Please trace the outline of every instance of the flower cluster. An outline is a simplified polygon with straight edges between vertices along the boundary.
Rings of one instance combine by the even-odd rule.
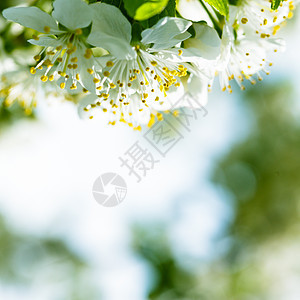
[[[275,37],[281,26],[285,24],[286,20],[293,16],[293,10],[295,9],[294,2],[290,0],[285,0],[281,3],[279,11],[270,10],[270,0],[242,0],[239,6],[230,6],[230,21],[226,23],[223,29],[222,42],[222,52],[220,66],[218,70],[220,73],[220,83],[224,91],[227,89],[231,92],[231,87],[228,81],[235,79],[243,91],[245,88],[243,84],[244,79],[249,80],[255,85],[256,79],[262,81],[262,73],[269,75],[268,67],[273,65],[268,59],[269,52],[283,51],[285,48],[284,40]]]
[[[42,34],[32,36],[29,43],[43,47],[39,53],[33,57],[37,64],[30,68],[30,72],[39,76],[42,82],[56,81],[61,89],[65,89],[70,93],[86,93],[79,104],[79,113],[91,119],[97,114],[106,115],[110,124],[122,121],[134,127],[148,123],[156,114],[187,104],[180,100],[186,92],[192,93],[203,106],[207,100],[207,93],[212,87],[214,77],[218,74],[222,89],[231,91],[230,80],[235,79],[243,90],[245,78],[255,83],[254,74],[260,81],[262,72],[268,73],[269,62],[267,56],[269,51],[280,51],[284,49],[284,43],[274,36],[285,21],[293,16],[294,4],[292,0],[283,0],[278,10],[271,9],[269,0],[250,0],[236,1],[235,5],[229,5],[229,15],[221,17],[205,4],[199,14],[207,13],[211,21],[194,23],[186,18],[166,15],[156,18],[156,22],[149,27],[150,22],[133,20],[116,6],[99,2],[89,4],[82,0],[54,0],[51,15],[35,7],[12,7],[3,11],[3,16],[7,19],[33,29]]]

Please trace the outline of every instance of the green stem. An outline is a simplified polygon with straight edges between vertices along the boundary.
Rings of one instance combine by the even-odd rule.
[[[222,29],[218,21],[213,17],[211,13],[203,2],[204,1],[200,0],[199,1],[207,13],[211,20],[214,26],[220,37],[222,36]]]

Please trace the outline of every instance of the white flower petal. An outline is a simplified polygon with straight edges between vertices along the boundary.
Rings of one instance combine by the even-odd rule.
[[[96,103],[95,102],[96,98],[97,100],[97,95],[93,94],[89,94],[81,99],[78,106],[78,111],[79,117],[83,119],[87,118],[92,114],[90,114],[85,111],[84,112],[84,108],[90,104]]]
[[[102,3],[96,3],[91,6],[94,13],[92,29],[87,41],[91,44],[105,49],[107,50],[114,56],[121,59],[130,59],[135,57],[135,53],[130,45],[131,37],[131,25],[118,8],[114,6]]]
[[[141,42],[144,44],[154,44],[153,48],[160,48],[159,44],[167,45],[167,49],[168,48],[172,47],[191,36],[190,34],[181,35],[193,24],[190,21],[183,19],[172,17],[165,17],[159,21],[152,27],[143,31],[142,34],[142,38]]]
[[[38,40],[34,39],[32,39],[28,40],[28,42],[34,45],[36,45],[46,47],[54,47],[59,46],[59,41],[57,39],[47,36],[40,36]]]
[[[215,60],[208,60],[200,56],[196,53],[187,49],[179,48],[181,49],[173,48],[172,49],[161,51],[156,55],[165,60],[168,61],[181,64],[188,69],[189,72],[194,74],[197,76],[204,76],[208,79],[210,79],[214,76],[215,70]],[[178,55],[178,51],[181,51],[181,55]]]
[[[91,60],[94,58],[90,58],[88,59],[84,57],[84,51],[82,50],[77,50],[76,56],[78,57],[78,65],[79,65],[81,69],[80,76],[80,80],[83,87],[90,91],[90,92],[95,93],[95,83],[93,82],[94,76],[87,72],[88,69],[91,69],[94,63],[94,60]]]
[[[201,106],[205,106],[207,104],[208,98],[208,85],[209,81],[204,77],[196,76],[192,74],[191,74],[187,82],[187,88],[189,93],[193,99],[192,99],[184,106],[193,106],[197,109],[201,109]],[[195,101],[190,101],[193,100]]]
[[[50,15],[36,7],[13,7],[4,10],[2,14],[8,20],[16,22],[26,27],[31,28],[44,33],[46,32],[45,27],[49,28],[51,30],[58,31],[58,27],[56,21]]]
[[[57,21],[69,29],[74,30],[80,28],[84,28],[90,25],[92,18],[92,10],[88,4],[81,0],[55,0],[53,4],[54,9],[52,15]]]
[[[181,43],[184,40],[188,39],[191,35],[189,32],[185,32],[176,36],[172,39],[165,41],[162,43],[155,43],[151,49],[153,51],[157,51],[161,50],[168,49],[176,45]]]
[[[177,9],[181,16],[186,19],[196,22],[201,21],[205,21],[208,25],[213,26],[213,24],[209,15],[199,0],[178,0],[177,5]]]
[[[221,40],[218,34],[215,29],[203,24],[194,24],[194,26],[196,33],[195,37],[187,40],[184,43],[185,48],[189,49],[194,53],[198,53],[198,55],[204,58],[209,59],[216,59],[220,54],[221,44]]]

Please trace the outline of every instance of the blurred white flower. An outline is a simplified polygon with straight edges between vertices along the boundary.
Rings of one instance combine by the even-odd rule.
[[[46,101],[49,99],[55,99],[58,101],[70,100],[73,101],[74,99],[69,95],[65,91],[64,93],[58,92],[59,88],[55,85],[51,85],[47,83],[42,85],[40,81],[36,78],[32,78],[29,73],[27,68],[14,65],[9,67],[9,70],[3,70],[7,68],[5,68],[2,62],[0,62],[1,71],[0,74],[0,105],[4,106],[5,108],[9,108],[18,105],[23,109],[26,115],[31,115],[38,104],[39,100]]]
[[[224,25],[222,37],[221,55],[217,65],[217,71],[219,75],[220,84],[223,91],[227,90],[232,93],[230,82],[234,78],[243,91],[245,87],[242,82],[246,79],[255,84],[257,80],[262,80],[262,73],[269,74],[268,68],[273,65],[268,59],[268,55],[272,52],[285,51],[285,44],[282,39],[274,37],[281,25],[287,18],[291,18],[294,7],[293,1],[283,1],[279,10],[275,11],[271,10],[269,1],[244,0],[246,1],[240,1],[238,6],[230,6],[230,20]]]
[[[227,90],[232,93],[230,82],[234,78],[243,91],[245,89],[243,82],[245,79],[250,81],[253,85],[256,83],[257,78],[260,82],[262,79],[262,72],[269,75],[268,67],[272,66],[272,63],[268,61],[268,53],[271,52],[284,51],[285,47],[284,41],[280,39],[269,38],[267,39],[259,39],[254,35],[246,35],[239,33],[235,36],[232,27],[225,25],[222,38],[222,52],[217,69],[221,86],[223,91]]]
[[[255,33],[258,37],[263,38],[270,37],[271,35],[275,35],[285,21],[293,16],[293,11],[295,8],[295,4],[298,0],[284,0],[282,1],[278,10],[271,10],[270,0],[244,0],[239,2],[239,4],[236,8],[235,24],[233,25],[236,27],[240,27],[246,32],[250,31],[253,35]],[[233,14],[233,10],[230,12]]]

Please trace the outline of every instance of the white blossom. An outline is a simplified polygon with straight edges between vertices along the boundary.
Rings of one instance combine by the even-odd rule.
[[[48,80],[52,81],[58,77],[58,82],[61,88],[67,87],[71,90],[77,89],[78,84],[83,86],[85,91],[87,89],[94,90],[93,82],[86,70],[92,69],[94,65],[92,50],[86,47],[85,38],[83,34],[83,29],[90,25],[92,20],[92,11],[88,4],[81,0],[55,0],[53,3],[53,8],[52,16],[36,7],[15,7],[9,8],[3,11],[3,16],[9,20],[19,23],[24,26],[34,29],[44,34],[40,36],[36,36],[28,41],[32,44],[42,46],[43,50],[33,58],[38,62],[36,66],[31,68],[31,74],[37,73],[41,75],[41,79],[44,83]]]
[[[94,19],[91,33],[88,39],[90,44],[104,48],[109,51],[109,55],[99,58],[98,62],[103,67],[99,70],[95,69],[93,74],[98,97],[89,96],[84,102],[84,109],[92,119],[98,109],[110,114],[110,121],[113,125],[119,119],[135,125],[148,122],[152,112],[172,109],[177,101],[183,96],[185,91],[181,79],[190,73],[197,74],[202,72],[195,67],[198,60],[205,62],[206,60],[188,50],[179,47],[180,43],[192,35],[186,31],[193,23],[183,19],[167,17],[160,20],[151,28],[141,31],[141,41],[132,44],[131,26],[118,8],[110,5],[98,3],[91,5],[94,12]]]

